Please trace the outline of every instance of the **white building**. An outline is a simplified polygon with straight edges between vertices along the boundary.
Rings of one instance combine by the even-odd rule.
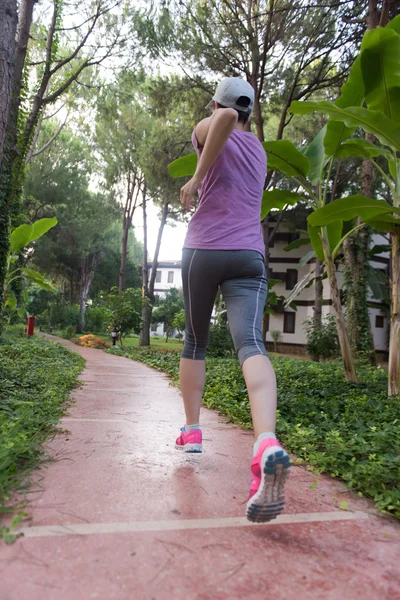
[[[162,296],[168,289],[175,288],[182,289],[181,261],[160,261],[157,266],[156,279],[154,291],[156,295]],[[149,273],[153,263],[148,263]]]
[[[287,297],[296,284],[308,273],[314,270],[314,260],[299,268],[300,259],[311,251],[311,245],[305,245],[289,252],[284,252],[284,247],[299,236],[281,226],[270,249],[269,266],[269,278],[281,280],[273,289],[277,295]],[[282,346],[293,352],[302,352],[306,342],[306,335],[303,322],[314,315],[315,287],[313,286],[302,290],[295,300],[297,311],[277,306],[277,313],[269,315],[269,321],[266,342],[272,344],[271,330],[277,330],[282,333]],[[369,305],[369,312],[376,351],[387,351],[388,329],[388,318],[384,311],[382,302],[370,298]],[[158,264],[155,290],[155,294],[162,295],[171,287],[182,288],[181,261],[163,261]],[[323,284],[323,296],[322,317],[333,313],[332,302],[328,279],[324,279]],[[387,271],[389,263],[389,253],[383,253],[374,257],[370,264],[375,268]],[[377,235],[373,239],[373,244],[387,244],[387,240],[381,236]],[[163,335],[163,325],[154,328],[153,334]],[[339,289],[343,283],[343,276],[339,269],[337,273]]]
[[[169,289],[174,288],[182,289],[182,282],[181,261],[160,261],[157,266],[156,278],[154,290],[155,295],[162,297]],[[154,336],[156,335],[160,337],[164,335],[164,327],[162,323],[151,325],[151,335]],[[149,274],[150,274],[152,263],[148,263]]]
[[[314,270],[315,260],[299,268],[298,264],[301,258],[307,254],[312,249],[310,245],[306,245],[286,253],[283,249],[294,239],[293,233],[286,231],[281,231],[281,227],[270,250],[269,266],[271,279],[278,279],[282,281],[273,288],[277,295],[287,297],[295,285],[308,273]],[[275,314],[269,315],[269,326],[266,341],[272,343],[271,330],[279,330],[282,334],[282,344],[291,346],[293,350],[306,344],[306,334],[303,324],[306,319],[314,316],[315,286],[310,287],[302,290],[295,300],[297,310],[295,311],[289,308],[280,310]],[[369,312],[376,351],[387,351],[388,321],[382,302],[369,298]],[[324,279],[323,284],[323,296],[322,317],[333,313],[331,294],[328,279]],[[389,253],[383,253],[371,259],[371,266],[386,272],[389,264]],[[373,237],[373,244],[387,244],[387,240],[381,236],[377,235]],[[337,274],[339,289],[343,286],[343,275],[339,270]]]

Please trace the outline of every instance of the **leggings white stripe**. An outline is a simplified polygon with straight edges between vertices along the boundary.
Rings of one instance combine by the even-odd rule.
[[[259,287],[257,294],[256,308],[253,323],[253,330],[254,342],[261,354],[263,353],[257,341],[256,332],[256,323],[258,311],[259,301],[260,294],[263,282],[263,280],[261,279]]]
[[[197,248],[194,252],[190,262],[188,273],[188,285],[189,307],[189,313],[192,332],[195,342],[193,353],[193,359],[195,359],[195,356],[197,348],[197,340],[193,325],[192,312],[191,292],[190,285],[190,277],[192,264],[195,256],[197,252]]]

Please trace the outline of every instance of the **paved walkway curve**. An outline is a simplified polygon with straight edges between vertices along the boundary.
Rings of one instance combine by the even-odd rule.
[[[311,600],[378,600],[400,598],[399,551],[399,527],[393,520],[374,517],[371,505],[350,493],[336,480],[320,477],[316,487],[309,488],[316,478],[303,467],[294,467],[287,489],[286,512],[278,520],[266,525],[249,525],[243,517],[248,488],[252,436],[207,409],[202,410],[204,455],[188,457],[174,450],[174,440],[183,421],[182,403],[178,390],[170,386],[167,377],[141,364],[96,350],[78,348],[87,362],[82,377],[86,385],[72,394],[75,401],[61,424],[65,431],[48,445],[55,460],[42,469],[41,490],[32,495],[31,520],[24,528],[25,535],[10,547],[0,546],[0,600],[234,600],[238,599]],[[349,503],[346,512],[336,508],[341,501]],[[77,350],[73,343],[62,341],[65,345]]]

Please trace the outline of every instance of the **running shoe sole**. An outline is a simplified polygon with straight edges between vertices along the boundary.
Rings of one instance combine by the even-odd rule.
[[[261,462],[261,482],[258,491],[248,500],[246,515],[248,520],[257,523],[267,522],[276,518],[282,511],[284,507],[284,487],[289,475],[290,469],[290,459],[287,453],[281,447],[268,448],[263,454]]]
[[[202,453],[202,444],[192,444],[186,443],[188,444],[182,445],[175,444],[175,448],[178,450],[188,453]]]

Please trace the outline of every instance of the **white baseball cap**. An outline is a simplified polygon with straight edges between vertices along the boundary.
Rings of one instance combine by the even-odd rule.
[[[254,105],[254,88],[246,81],[239,77],[228,77],[221,80],[216,89],[214,96],[206,108],[213,108],[215,101],[227,108],[232,108],[249,114],[252,112]],[[248,100],[247,104],[237,104],[238,98],[244,98]]]

